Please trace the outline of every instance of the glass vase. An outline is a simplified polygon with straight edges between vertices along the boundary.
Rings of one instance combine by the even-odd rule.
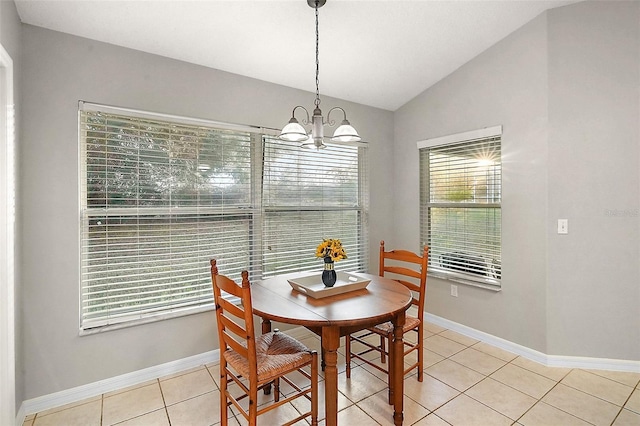
[[[322,273],[322,280],[323,284],[327,287],[333,287],[336,282],[337,275],[334,269],[334,261],[328,256],[324,258],[324,269]]]

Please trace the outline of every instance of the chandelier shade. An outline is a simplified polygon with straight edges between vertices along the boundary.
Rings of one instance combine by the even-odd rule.
[[[362,141],[358,133],[354,127],[353,127],[346,118],[336,130],[331,140],[334,142],[357,142]]]
[[[345,110],[340,107],[335,107],[330,109],[325,120],[320,109],[319,84],[319,38],[318,9],[324,5],[327,0],[307,0],[308,5],[315,9],[316,51],[316,97],[314,102],[315,106],[312,117],[310,119],[308,110],[300,105],[294,107],[290,120],[281,130],[279,137],[282,140],[293,142],[302,142],[301,147],[320,149],[325,148],[324,139],[324,125],[332,127],[337,123],[329,118],[332,112],[336,110],[341,110],[344,116],[340,125],[338,126],[330,140],[335,143],[347,143],[360,142],[361,138],[356,130],[347,119]],[[306,116],[301,119],[302,125],[295,116],[297,108],[305,111]],[[310,126],[312,130],[308,131],[303,125]]]
[[[309,137],[306,131],[302,125],[298,121],[294,116],[289,121],[289,122],[281,131],[279,138],[286,141],[295,142],[300,142],[308,139]]]

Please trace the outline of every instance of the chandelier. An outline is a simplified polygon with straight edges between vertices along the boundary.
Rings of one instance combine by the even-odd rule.
[[[326,0],[307,0],[308,5],[315,9],[316,59],[316,97],[314,103],[315,107],[311,119],[309,117],[309,113],[307,109],[299,105],[295,107],[292,112],[292,116],[288,123],[281,131],[279,138],[282,140],[294,142],[302,142],[301,148],[309,148],[322,149],[327,147],[324,143],[324,126],[327,125],[331,127],[335,126],[336,122],[330,119],[331,113],[337,110],[341,111],[343,115],[343,119],[341,123],[336,129],[331,139],[332,142],[344,143],[349,142],[359,142],[361,139],[354,127],[353,128],[347,119],[345,110],[340,107],[334,107],[329,110],[326,121],[323,116],[320,108],[319,85],[319,41],[318,18],[318,9],[326,3]],[[309,134],[306,130],[295,117],[296,110],[303,109],[306,115],[301,121],[305,125],[311,125],[311,131]]]

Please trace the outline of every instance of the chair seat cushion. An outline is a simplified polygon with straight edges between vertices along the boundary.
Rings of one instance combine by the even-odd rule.
[[[310,362],[312,358],[311,351],[305,346],[297,340],[284,333],[278,332],[272,332],[256,337],[257,371],[259,383],[265,382],[281,375],[286,372],[295,370]],[[228,349],[223,355],[228,363],[241,375],[248,378],[250,375],[248,360],[233,350]]]
[[[374,332],[377,334],[385,336],[393,332],[393,323],[389,321],[375,326],[368,329]],[[418,327],[421,321],[418,318],[410,316],[406,316],[405,325],[404,323],[403,331],[406,332]]]

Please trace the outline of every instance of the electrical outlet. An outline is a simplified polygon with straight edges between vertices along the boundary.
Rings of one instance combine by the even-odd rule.
[[[451,285],[451,296],[456,297],[458,297],[458,287],[455,285]]]

